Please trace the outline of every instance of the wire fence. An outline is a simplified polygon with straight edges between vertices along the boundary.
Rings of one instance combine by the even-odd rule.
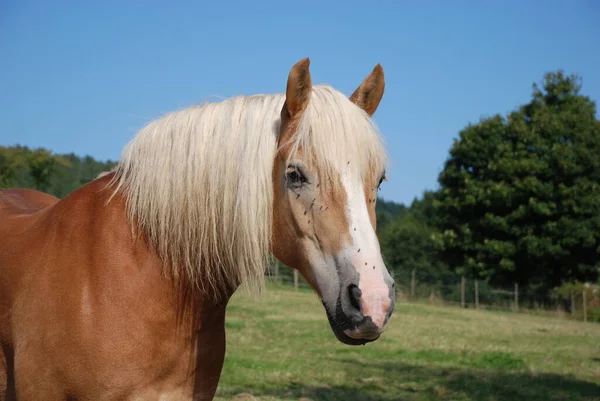
[[[598,285],[587,284],[558,297],[546,289],[520,286],[516,283],[512,286],[504,288],[490,285],[486,280],[474,280],[463,277],[454,277],[451,281],[446,277],[445,282],[439,282],[422,274],[418,276],[413,272],[405,275],[396,274],[394,278],[396,285],[396,298],[405,302],[415,302],[464,308],[515,312],[549,316],[587,321],[600,322],[600,293]],[[311,288],[299,272],[277,263],[267,274],[269,280],[299,288]]]

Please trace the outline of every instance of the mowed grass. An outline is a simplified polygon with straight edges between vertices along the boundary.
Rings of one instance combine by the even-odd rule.
[[[600,400],[600,324],[577,322],[559,319],[502,312],[479,311],[399,302],[388,328],[379,340],[364,346],[352,347],[338,342],[330,329],[321,303],[312,292],[270,284],[262,299],[256,300],[242,294],[236,294],[229,303],[226,323],[227,337],[227,352],[216,400],[249,399],[239,394],[251,394],[259,400],[298,400],[304,396],[313,401],[346,400],[350,401],[433,400],[517,401]]]

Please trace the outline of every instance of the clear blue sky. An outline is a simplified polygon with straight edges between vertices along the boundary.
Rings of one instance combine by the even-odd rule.
[[[392,165],[380,196],[407,204],[426,189],[433,189],[453,139],[468,122],[476,122],[483,116],[507,112],[530,99],[532,82],[541,82],[544,72],[560,69],[583,76],[583,93],[600,101],[600,3],[594,0],[570,1],[541,0],[484,2],[480,1],[287,1],[100,1],[96,2],[5,0],[0,2],[0,144],[48,148],[57,153],[89,154],[98,159],[118,159],[123,146],[144,123],[160,114],[205,100],[242,94],[283,92],[290,67],[301,58],[310,57],[314,83],[329,83],[349,95],[378,62],[386,70],[386,93],[375,118],[387,140]]]

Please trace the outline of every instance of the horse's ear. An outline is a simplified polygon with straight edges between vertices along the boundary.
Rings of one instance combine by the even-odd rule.
[[[370,115],[372,116],[376,111],[384,93],[385,82],[383,69],[380,64],[377,64],[368,77],[366,77],[359,87],[354,92],[350,97],[350,100]]]
[[[309,69],[310,63],[310,58],[305,58],[296,63],[290,70],[287,83],[285,107],[290,117],[296,116],[304,111],[309,102],[312,89],[312,83]]]

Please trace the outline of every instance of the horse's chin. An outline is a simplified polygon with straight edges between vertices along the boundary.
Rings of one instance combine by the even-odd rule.
[[[368,339],[363,339],[365,338],[358,339],[350,337],[344,333],[344,330],[336,320],[331,314],[327,308],[325,308],[326,314],[331,328],[335,335],[338,340],[344,344],[354,346],[363,345],[376,340],[380,337],[378,335],[376,338]]]

